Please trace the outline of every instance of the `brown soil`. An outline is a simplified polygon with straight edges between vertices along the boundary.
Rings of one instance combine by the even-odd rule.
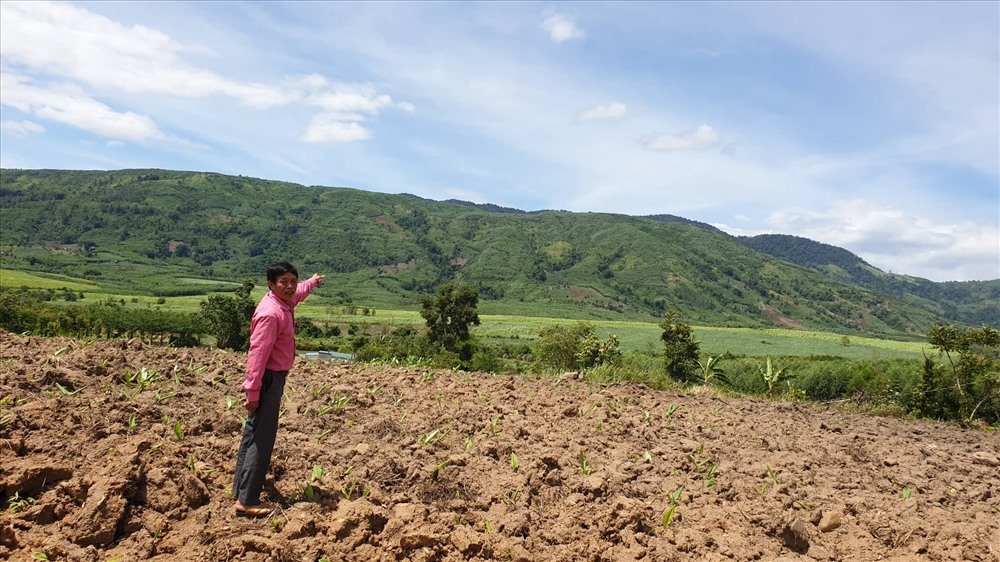
[[[0,516],[0,559],[27,560],[42,552],[51,560],[273,561],[492,560],[616,561],[719,560],[998,560],[1000,548],[1000,439],[997,434],[928,423],[873,417],[805,404],[654,391],[635,385],[600,386],[568,377],[545,379],[299,361],[290,375],[272,471],[264,497],[283,506],[276,516],[261,521],[234,517],[229,490],[240,428],[239,388],[245,356],[221,351],[159,348],[133,341],[91,342],[16,336],[3,332],[0,338],[0,497],[8,507]],[[145,368],[155,379],[141,390],[125,376]],[[682,487],[670,526],[662,525],[674,491]],[[303,492],[317,465],[324,474],[311,484],[312,501]]]
[[[760,301],[757,306],[759,310],[763,313],[764,317],[774,325],[794,329],[807,329],[806,325],[791,318],[785,315],[772,306]]]

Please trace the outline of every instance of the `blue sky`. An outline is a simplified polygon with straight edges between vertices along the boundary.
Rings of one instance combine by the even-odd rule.
[[[206,171],[390,193],[409,193],[435,200],[454,198],[519,208],[676,215],[712,224],[734,234],[789,233],[849,249],[883,270],[941,281],[1000,279],[1000,2],[725,2],[508,2],[58,3],[0,2],[0,166],[11,168],[110,169],[148,167]]]

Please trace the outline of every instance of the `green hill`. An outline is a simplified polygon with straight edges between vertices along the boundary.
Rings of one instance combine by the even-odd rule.
[[[558,211],[526,212],[489,205],[432,201],[409,195],[391,195],[350,189],[301,185],[219,174],[157,170],[90,171],[4,170],[0,176],[0,253],[3,268],[74,276],[151,295],[195,294],[209,287],[177,281],[190,277],[234,281],[249,277],[259,280],[268,262],[287,259],[297,264],[304,275],[325,271],[329,280],[320,291],[339,302],[398,308],[417,308],[420,296],[451,280],[469,283],[480,289],[482,313],[575,318],[656,319],[672,309],[686,321],[706,325],[759,327],[780,326],[897,337],[923,335],[932,323],[959,319],[956,302],[908,293],[888,294],[862,284],[849,275],[831,276],[816,265],[803,266],[752,248],[741,240],[686,219],[664,215],[648,217]],[[986,283],[976,310],[995,311],[998,298]],[[951,285],[919,280],[946,293]],[[985,321],[998,324],[996,313]]]
[[[795,236],[774,234],[738,238],[746,246],[770,255],[814,270],[829,278],[899,298],[957,322],[973,325],[989,324],[996,327],[1000,321],[1000,280],[938,283],[910,276],[887,273],[877,269],[847,250],[830,245]]]

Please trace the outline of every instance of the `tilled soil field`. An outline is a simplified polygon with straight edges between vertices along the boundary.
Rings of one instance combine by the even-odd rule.
[[[243,355],[212,350],[160,348],[133,341],[77,341],[0,334],[0,537],[0,559],[97,561],[163,560],[314,561],[464,560],[565,561],[774,560],[1000,560],[1000,437],[994,432],[861,415],[806,404],[653,391],[638,385],[601,386],[570,375],[553,379],[298,361],[288,379],[277,444],[264,498],[283,507],[271,517],[259,521],[235,517],[229,491],[241,427]]]

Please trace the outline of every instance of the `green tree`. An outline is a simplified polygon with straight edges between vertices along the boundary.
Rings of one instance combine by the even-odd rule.
[[[577,366],[581,368],[588,368],[600,365],[616,365],[620,363],[622,355],[619,347],[620,341],[617,335],[611,334],[607,340],[602,341],[592,333],[581,342],[576,354]]]
[[[209,333],[215,336],[217,347],[236,350],[245,350],[249,343],[250,322],[255,306],[249,295],[255,286],[250,279],[244,281],[243,286],[235,291],[235,296],[215,295],[210,295],[207,300],[200,303],[204,320],[207,324]]]
[[[924,393],[916,403],[916,409],[923,415],[935,415],[943,417],[956,417],[965,422],[970,422],[978,416],[993,422],[1000,421],[1000,332],[987,325],[977,328],[959,328],[952,325],[935,325],[928,332],[928,342],[947,358],[951,376],[946,380],[942,369],[934,365],[926,366],[918,390]]]
[[[579,322],[570,326],[563,326],[558,324],[548,327],[539,330],[539,338],[538,357],[540,362],[559,369],[574,369],[577,365],[577,355],[583,341],[589,336],[593,336],[594,325],[586,322]]]
[[[615,335],[610,335],[608,339],[602,342],[594,333],[595,325],[587,322],[579,322],[570,326],[555,325],[539,330],[539,345],[537,353],[540,362],[559,369],[567,369],[588,368],[603,364],[615,364],[620,361],[619,338]]]
[[[700,369],[698,361],[699,353],[699,343],[694,337],[691,327],[678,321],[676,312],[669,312],[660,326],[663,331],[661,338],[665,347],[665,366],[667,374],[675,380],[686,383],[695,380]]]
[[[474,346],[471,341],[470,326],[481,324],[477,312],[478,292],[475,287],[468,285],[455,286],[451,284],[446,284],[438,288],[436,297],[424,296],[421,300],[422,308],[420,314],[425,319],[428,330],[428,339],[445,351],[457,354],[464,361],[470,360],[474,352]]]

